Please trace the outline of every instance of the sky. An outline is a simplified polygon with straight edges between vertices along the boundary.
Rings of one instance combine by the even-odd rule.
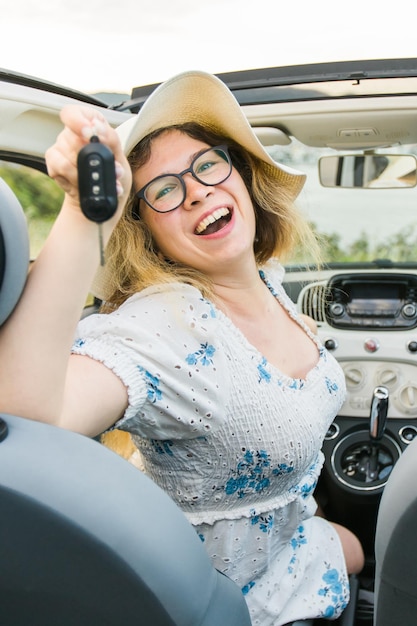
[[[88,93],[107,92],[130,93],[132,87],[162,81],[181,71],[197,69],[214,73],[252,68],[340,60],[410,57],[417,57],[417,43],[414,0],[389,3],[381,0],[286,0],[132,0],[0,0],[0,68],[30,75]]]

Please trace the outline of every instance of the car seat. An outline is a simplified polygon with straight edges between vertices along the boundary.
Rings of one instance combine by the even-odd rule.
[[[146,476],[123,459],[94,440],[59,428],[11,415],[0,414],[0,623],[9,626],[119,626],[123,624],[140,624],[158,626],[250,626],[249,613],[242,592],[231,580],[214,569],[198,536],[176,504]],[[6,320],[16,304],[25,283],[29,261],[28,237],[25,218],[19,202],[4,181],[0,180],[0,324]]]
[[[415,478],[417,474],[417,439],[415,439],[403,453],[393,468],[381,498],[378,514],[375,541],[376,572],[375,577],[375,626],[414,626],[417,621],[417,484]]]
[[[4,180],[0,178],[0,325],[2,325],[16,305],[25,284],[29,265],[29,241],[25,216],[18,200]]]

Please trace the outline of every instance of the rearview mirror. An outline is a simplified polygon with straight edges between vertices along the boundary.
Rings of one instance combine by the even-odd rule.
[[[319,159],[319,175],[321,184],[326,187],[361,188],[388,188],[413,187],[417,185],[416,158],[411,155],[371,154],[358,154],[356,155],[326,156]]]

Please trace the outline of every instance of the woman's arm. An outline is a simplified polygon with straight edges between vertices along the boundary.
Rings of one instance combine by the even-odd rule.
[[[46,153],[48,172],[65,191],[63,206],[47,240],[29,275],[24,292],[13,314],[0,330],[0,410],[91,434],[99,432],[112,423],[122,414],[127,402],[127,393],[121,382],[110,370],[86,357],[69,356],[76,328],[99,261],[98,225],[84,218],[79,205],[77,169],[76,165],[78,152],[94,133],[113,151],[117,165],[119,203],[116,215],[102,226],[104,243],[108,241],[111,233],[120,216],[131,185],[131,173],[116,133],[99,114],[92,109],[70,106],[62,111],[61,117],[65,127],[54,145]]]

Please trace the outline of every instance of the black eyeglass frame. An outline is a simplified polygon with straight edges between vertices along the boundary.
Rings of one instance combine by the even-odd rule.
[[[136,191],[135,196],[139,201],[142,200],[153,210],[159,213],[169,213],[179,208],[186,198],[186,185],[183,178],[185,174],[189,173],[200,183],[206,186],[214,186],[222,183],[230,177],[233,165],[229,150],[227,145],[222,144],[208,148],[199,153],[192,161],[189,168],[186,169],[179,173],[168,173],[160,175],[151,180],[137,192]],[[176,206],[166,211],[161,211],[152,206],[145,196],[145,192],[148,187],[156,181],[162,178],[168,177],[169,176],[177,178],[180,182],[183,192],[183,197],[181,202]],[[200,179],[194,171],[193,168],[196,161],[202,157],[206,152],[222,150],[226,156],[229,164],[229,172],[224,178],[215,183],[208,183]],[[133,209],[133,217],[136,219],[140,219],[139,212],[139,205]]]

